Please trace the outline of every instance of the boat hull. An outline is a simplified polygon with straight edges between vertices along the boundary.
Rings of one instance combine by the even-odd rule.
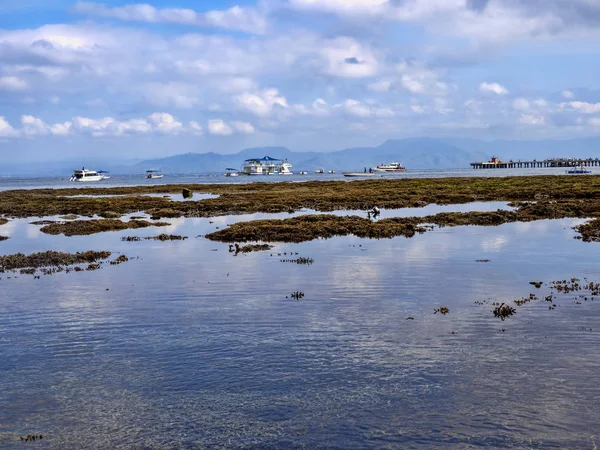
[[[69,181],[76,182],[98,182],[103,180],[108,178],[106,178],[102,176],[87,176],[89,177],[84,177],[80,178],[72,177]]]
[[[149,175],[145,178],[150,179],[159,179],[163,178],[164,175]]]
[[[375,175],[375,173],[373,172],[369,173],[368,171],[367,173],[361,172],[343,172],[343,175],[346,177],[371,177]]]

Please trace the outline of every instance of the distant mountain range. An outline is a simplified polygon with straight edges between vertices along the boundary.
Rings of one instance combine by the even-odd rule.
[[[425,138],[390,140],[377,147],[364,147],[352,148],[334,152],[293,152],[284,147],[263,147],[246,149],[236,154],[223,155],[214,153],[188,153],[164,158],[143,161],[131,167],[140,172],[149,168],[158,168],[165,172],[179,173],[192,172],[222,172],[226,167],[240,168],[244,160],[251,158],[260,158],[266,155],[280,159],[286,159],[293,164],[293,170],[314,170],[318,168],[341,170],[356,170],[394,161],[399,161],[409,168],[450,168],[467,167],[472,160],[486,158],[486,153],[475,151],[467,151],[443,141]]]
[[[455,138],[434,139],[430,138],[413,138],[389,140],[376,147],[360,147],[331,152],[294,152],[284,147],[261,147],[244,149],[236,154],[200,153],[188,153],[157,159],[112,162],[97,160],[92,167],[88,160],[85,164],[91,168],[109,170],[114,173],[127,174],[142,173],[149,169],[158,169],[166,173],[199,173],[222,172],[229,167],[240,169],[245,159],[260,158],[266,155],[281,159],[286,159],[293,164],[293,171],[305,170],[312,171],[318,168],[339,170],[360,170],[365,167],[373,167],[378,164],[399,161],[409,169],[469,168],[469,162],[489,160],[490,156],[497,156],[504,160],[518,160],[541,159],[553,157],[600,157],[600,137],[566,140],[518,141],[501,140],[491,141]],[[20,165],[3,165],[1,174],[15,176],[55,175],[69,176],[73,169],[81,166],[81,162],[65,161]]]

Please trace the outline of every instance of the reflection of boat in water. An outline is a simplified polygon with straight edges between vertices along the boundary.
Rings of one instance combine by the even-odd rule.
[[[105,180],[111,177],[105,174],[108,173],[103,171],[101,173],[99,172],[83,168],[80,170],[75,170],[72,176],[68,181],[77,182],[95,182]]]
[[[236,169],[232,168],[227,168],[226,171],[225,176],[230,177],[235,177],[239,176],[239,174]]]
[[[253,158],[246,160],[240,173],[246,175],[292,175],[293,173],[290,169],[294,166],[285,160],[283,160],[266,156],[260,159],[256,158]]]
[[[346,177],[370,177],[375,175],[375,172],[343,172],[343,175]]]
[[[568,174],[589,174],[593,172],[581,166],[578,166],[574,168],[567,171]]]
[[[381,164],[374,168],[373,171],[378,172],[406,172],[406,168],[402,166],[402,164],[397,162],[393,162],[389,164]]]
[[[146,171],[146,174],[147,172],[146,178],[151,179],[158,179],[163,178],[164,175],[158,170],[154,169],[151,169]]]

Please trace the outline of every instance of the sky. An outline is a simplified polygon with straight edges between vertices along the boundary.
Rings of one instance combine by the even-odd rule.
[[[143,3],[120,1],[21,0],[0,3],[0,162],[58,160],[81,156],[126,159],[154,157],[189,152],[232,153],[248,147],[279,145],[298,151],[328,151],[357,146],[378,145],[387,139],[421,136],[490,139],[563,139],[600,135],[600,0],[257,0],[224,1],[160,0]]]

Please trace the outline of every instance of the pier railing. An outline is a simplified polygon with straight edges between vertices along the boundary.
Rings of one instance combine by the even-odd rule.
[[[470,163],[471,167],[475,169],[500,169],[523,168],[541,168],[564,167],[573,167],[580,166],[587,167],[600,166],[600,158],[589,158],[585,159],[571,158],[553,158],[553,159],[522,161],[516,161],[512,160],[508,161],[500,161],[474,162]]]

